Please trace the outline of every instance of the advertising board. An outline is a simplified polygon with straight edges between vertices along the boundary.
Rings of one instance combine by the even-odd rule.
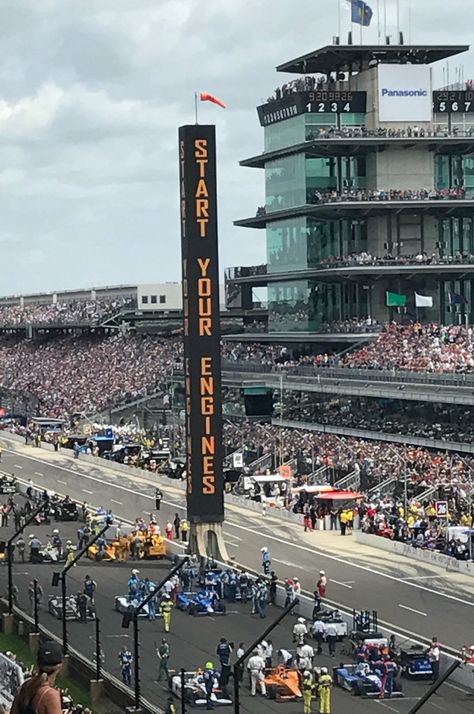
[[[378,94],[379,122],[429,122],[432,118],[431,70],[429,66],[423,65],[403,65],[382,64],[378,66]]]

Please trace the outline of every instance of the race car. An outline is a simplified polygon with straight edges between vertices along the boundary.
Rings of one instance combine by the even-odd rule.
[[[182,592],[177,595],[176,606],[181,610],[187,612],[191,615],[197,616],[208,615],[226,615],[226,607],[220,603],[215,593],[211,591],[200,591],[198,592]]]
[[[198,584],[204,588],[208,589],[213,588],[220,591],[221,587],[221,580],[225,570],[218,568],[207,568],[200,572],[198,576]]]
[[[333,669],[333,679],[335,684],[355,696],[370,697],[377,697],[381,695],[382,689],[382,678],[377,673],[355,664],[349,664],[347,665],[342,665]],[[400,685],[394,678],[391,698],[404,696]]]
[[[425,648],[419,645],[414,645],[406,648],[402,647],[397,660],[400,666],[402,675],[411,678],[423,679],[426,678],[432,678],[433,674],[432,665],[428,656]]]
[[[17,484],[16,478],[5,475],[0,478],[0,494],[13,494],[16,492]]]
[[[66,553],[63,549],[61,552],[61,556],[57,548],[50,543],[45,544],[38,552],[38,562],[45,563],[50,563],[64,561],[66,558]]]
[[[75,620],[79,619],[79,613],[77,605],[76,596],[71,595],[66,597],[66,620]],[[51,596],[48,601],[48,612],[58,619],[62,619],[63,608],[62,607],[62,598],[57,596]],[[90,620],[95,619],[95,608],[89,599],[87,610],[87,619]]]
[[[206,692],[202,676],[202,672],[184,672],[185,681],[184,698],[191,706],[206,707]],[[211,698],[213,706],[223,706],[232,704],[232,700],[223,694],[219,687],[219,676],[216,674],[213,691]],[[169,689],[176,698],[181,699],[181,674],[177,674],[170,677],[168,683]]]
[[[279,665],[271,670],[265,677],[265,683],[268,697],[279,702],[297,700],[302,696],[299,672],[295,669],[287,668],[282,665]]]
[[[128,600],[127,596],[115,596],[114,600],[115,610],[120,613],[134,613],[135,608],[139,606],[140,602],[136,600],[132,601]],[[148,605],[146,605],[139,611],[138,616],[142,618],[148,617]],[[157,609],[156,615],[158,618],[159,612]]]
[[[339,610],[324,610],[319,613],[319,618],[325,623],[331,623],[336,626],[337,634],[338,641],[340,641],[348,635],[348,627],[347,623],[343,618]]]
[[[77,521],[79,518],[79,512],[76,503],[72,501],[66,500],[54,502],[51,503],[52,517],[57,521]]]

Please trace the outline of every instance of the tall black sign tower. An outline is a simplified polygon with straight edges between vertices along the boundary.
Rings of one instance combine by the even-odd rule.
[[[209,555],[228,560],[223,539],[224,502],[222,424],[218,249],[215,126],[195,124],[179,128],[180,200],[182,255],[182,276],[184,331],[184,358],[187,474],[187,509],[190,522],[190,551],[203,556]]]

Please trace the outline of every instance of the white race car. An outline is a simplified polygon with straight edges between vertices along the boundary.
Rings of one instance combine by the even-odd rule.
[[[194,672],[185,672],[185,701],[193,706],[206,707],[207,700],[205,687],[202,674]],[[215,678],[213,691],[211,699],[214,706],[223,706],[232,704],[232,700],[224,696],[219,687],[219,678],[217,674]],[[170,677],[168,684],[170,690],[174,696],[181,699],[181,675],[177,674]]]
[[[115,610],[121,613],[133,613],[134,609],[133,604],[128,601],[127,596],[115,596],[114,600]],[[147,618],[149,613],[148,612],[148,605],[145,605],[139,612],[139,617]],[[159,613],[157,609],[156,616],[159,617]]]

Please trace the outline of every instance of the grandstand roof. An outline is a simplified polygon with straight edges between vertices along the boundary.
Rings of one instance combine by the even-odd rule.
[[[368,67],[370,62],[396,64],[430,64],[459,54],[469,50],[469,45],[328,45],[291,60],[277,66],[277,71],[301,74],[309,74],[318,73],[327,74],[336,70],[344,72]]]

